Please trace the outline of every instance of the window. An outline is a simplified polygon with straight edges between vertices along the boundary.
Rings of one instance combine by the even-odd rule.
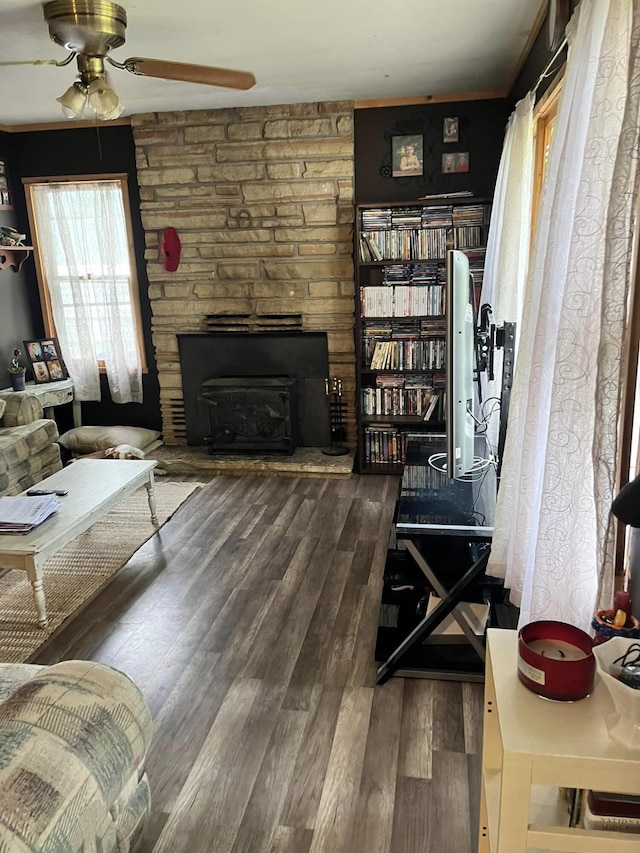
[[[557,77],[535,107],[534,116],[535,147],[534,178],[532,213],[532,238],[535,233],[535,229],[542,188],[547,169],[550,146],[556,122],[559,98],[562,87],[563,71]]]
[[[625,349],[627,368],[621,403],[621,418],[617,489],[620,488],[640,474],[640,372],[638,368],[640,361],[640,265],[638,261],[640,250],[640,195],[636,200],[636,219],[630,277],[631,281],[629,297],[627,339]],[[634,572],[640,571],[639,565],[632,566],[632,555],[637,564],[638,546],[632,547],[632,538],[640,534],[629,527],[619,524],[617,528],[616,551],[616,572],[628,577],[632,567]]]
[[[99,399],[99,369],[107,373],[112,398],[118,403],[141,399],[141,374],[144,354],[138,287],[135,269],[126,176],[105,177],[101,178],[25,180],[31,228],[36,252],[38,276],[46,335],[57,335],[80,399]]]

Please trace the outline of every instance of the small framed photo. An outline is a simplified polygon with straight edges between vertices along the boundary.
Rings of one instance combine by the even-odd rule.
[[[455,153],[446,153],[442,155],[442,173],[460,173],[469,172],[469,152],[459,152]]]
[[[443,142],[445,143],[458,142],[459,137],[458,132],[458,117],[445,117],[443,123]]]
[[[12,209],[8,180],[8,174],[5,160],[0,157],[0,209]]]
[[[36,383],[52,382],[65,379],[69,376],[60,354],[58,343],[54,337],[23,342]]]
[[[406,136],[396,136],[392,137],[392,177],[420,176],[423,174],[423,135],[408,135]]]

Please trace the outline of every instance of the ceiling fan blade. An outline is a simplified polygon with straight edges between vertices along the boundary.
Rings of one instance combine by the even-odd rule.
[[[72,52],[62,61],[54,60],[39,60],[7,61],[1,61],[0,66],[7,66],[30,65],[36,66],[43,65],[50,65],[58,67],[62,67],[70,63],[72,59],[77,55]]]
[[[125,60],[122,64],[127,71],[136,75],[188,82],[193,82],[213,86],[243,90],[247,90],[255,85],[256,81],[254,75],[249,72],[206,66],[138,57],[133,57]]]

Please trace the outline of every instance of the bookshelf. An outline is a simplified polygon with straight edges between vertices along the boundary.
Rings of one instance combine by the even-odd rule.
[[[469,259],[478,301],[482,284],[491,203],[485,199],[465,198],[360,205],[356,206],[356,320],[358,467],[361,473],[399,473],[402,469],[408,431],[444,431],[445,341],[445,256],[448,249],[456,248],[465,251]]]

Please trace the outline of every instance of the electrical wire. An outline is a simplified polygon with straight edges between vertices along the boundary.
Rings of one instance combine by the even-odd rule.
[[[486,470],[496,462],[492,459],[487,459],[482,457],[474,456],[473,464],[470,470],[464,474],[454,478],[455,479],[464,482],[476,482],[483,478],[476,475],[486,474]],[[446,467],[447,453],[437,453],[431,455],[428,459],[429,466],[438,472],[446,474]],[[437,463],[444,461],[444,465],[438,464]]]

